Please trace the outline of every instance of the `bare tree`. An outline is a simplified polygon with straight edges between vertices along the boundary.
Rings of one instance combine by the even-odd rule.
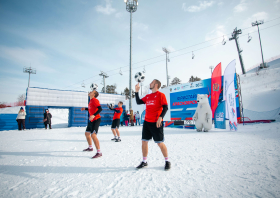
[[[166,85],[162,85],[161,89],[166,88],[164,87],[168,87]]]
[[[124,90],[124,94],[126,97],[126,99],[129,99],[129,89],[126,87]],[[132,98],[136,97],[135,96],[135,93],[133,89],[132,90]]]
[[[117,86],[116,84],[112,85],[107,85],[106,88],[106,93],[115,94],[117,94],[116,90]],[[104,92],[104,86],[101,91],[103,94]]]
[[[181,80],[179,78],[175,77],[170,84],[170,85],[174,85],[181,84]]]
[[[189,84],[190,82],[201,81],[201,78],[196,77],[192,76],[191,76],[189,80]]]

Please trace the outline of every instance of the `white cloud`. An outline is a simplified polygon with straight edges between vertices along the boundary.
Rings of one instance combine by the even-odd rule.
[[[133,23],[133,28],[135,28],[139,30],[146,31],[148,30],[148,25],[142,23],[136,22]]]
[[[203,1],[201,2],[200,0],[199,5],[199,6],[194,5],[190,6],[187,7],[186,3],[183,3],[182,8],[184,11],[191,12],[197,12],[207,9],[207,8],[212,6],[214,3],[214,1]]]
[[[247,5],[246,0],[241,0],[239,4],[238,5],[234,7],[234,12],[242,12],[246,10],[247,10]]]
[[[217,27],[216,25],[216,28],[210,32],[206,34],[205,39],[206,41],[216,38],[221,37],[220,41],[221,39],[221,43],[223,39],[222,37],[224,36],[224,38],[227,42],[228,38],[226,35],[227,34],[225,28],[226,27],[222,25],[218,25]],[[214,41],[214,43],[217,43],[217,41]]]
[[[52,68],[45,65],[44,66],[44,62],[48,59],[46,54],[43,52],[39,50],[30,48],[8,47],[4,46],[0,46],[0,57],[7,59],[20,65],[23,67],[29,67],[31,63],[31,67],[35,67],[38,70],[45,72],[52,73],[50,72],[55,72],[56,70]]]
[[[114,15],[116,16],[114,17],[119,18],[123,16],[122,12],[119,12]]]
[[[175,50],[176,49],[171,46],[168,46],[167,48],[170,52],[174,52]]]
[[[109,0],[105,0],[106,2],[106,3],[105,7],[100,5],[99,5],[95,7],[97,12],[104,13],[102,14],[110,15],[116,11],[113,7],[112,8],[111,1]]]
[[[139,40],[146,41],[145,39],[140,36],[137,37]]]

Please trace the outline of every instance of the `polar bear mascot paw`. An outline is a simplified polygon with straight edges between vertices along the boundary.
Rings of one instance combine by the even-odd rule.
[[[207,132],[212,128],[212,113],[208,100],[208,95],[206,94],[197,94],[197,108],[195,113],[193,117],[194,122],[195,120],[195,125],[198,133],[202,131]]]

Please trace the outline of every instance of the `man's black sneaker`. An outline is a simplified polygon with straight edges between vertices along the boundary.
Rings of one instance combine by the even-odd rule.
[[[118,139],[114,137],[114,138],[110,140],[115,141]]]
[[[121,142],[121,139],[119,137],[118,140],[117,138],[115,142]]]
[[[165,166],[164,170],[166,171],[170,170],[171,167],[171,163],[168,161],[167,160]]]
[[[135,168],[139,169],[144,168],[148,166],[148,164],[149,163],[145,162],[142,161],[140,165]]]

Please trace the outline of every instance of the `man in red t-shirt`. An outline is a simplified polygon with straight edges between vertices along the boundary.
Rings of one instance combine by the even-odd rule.
[[[99,94],[96,90],[94,90],[87,95],[90,97],[90,101],[88,105],[88,108],[81,108],[82,111],[87,110],[88,110],[90,115],[89,120],[85,133],[86,138],[89,146],[88,148],[83,150],[84,151],[93,151],[92,143],[92,139],[93,141],[97,150],[97,151],[96,155],[91,158],[94,158],[92,159],[101,157],[102,155],[100,148],[99,139],[98,141],[97,135],[100,123],[101,123],[101,117],[99,113],[103,110],[102,109],[99,100],[95,98],[97,98]]]
[[[109,109],[114,110],[114,114],[112,124],[111,129],[114,135],[114,138],[110,140],[117,142],[120,142],[121,141],[120,134],[118,129],[120,124],[120,117],[123,111],[122,104],[123,106],[123,102],[121,101],[120,101],[117,108],[113,108],[107,104],[107,107],[108,105]]]
[[[140,165],[135,168],[140,169],[148,166],[147,160],[148,150],[148,141],[152,139],[157,143],[160,148],[162,153],[165,158],[165,170],[169,170],[171,168],[171,164],[168,159],[168,154],[167,149],[164,143],[164,137],[162,121],[164,116],[168,110],[168,106],[166,98],[164,94],[158,91],[161,86],[161,81],[154,79],[150,84],[150,88],[153,92],[140,99],[138,93],[140,89],[139,82],[135,87],[135,95],[137,104],[146,104],[146,112],[142,132],[142,148],[143,160]]]

